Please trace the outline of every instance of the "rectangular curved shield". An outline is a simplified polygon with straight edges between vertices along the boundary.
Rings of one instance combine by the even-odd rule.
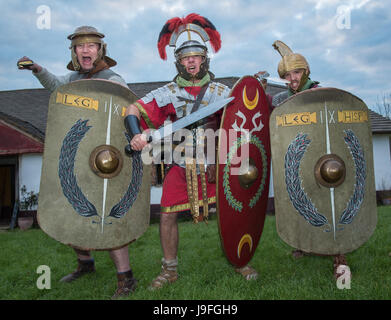
[[[118,248],[127,244],[141,236],[149,226],[150,204],[150,167],[142,165],[140,153],[135,153],[131,158],[125,155],[124,148],[128,143],[123,122],[125,108],[137,99],[131,90],[114,82],[103,80],[80,80],[61,86],[50,96],[38,209],[38,221],[43,231],[58,241],[76,248],[88,250],[102,250]]]
[[[317,88],[304,91],[289,98],[272,112],[270,120],[271,144],[277,231],[280,237],[291,246],[305,252],[330,255],[349,253],[358,248],[367,241],[375,229],[377,218],[373,162],[372,137],[368,108],[362,100],[345,91],[333,88]]]

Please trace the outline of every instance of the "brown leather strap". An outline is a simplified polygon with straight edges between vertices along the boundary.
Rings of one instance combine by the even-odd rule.
[[[192,113],[198,110],[202,100],[209,85],[209,83],[206,83],[201,89],[200,93],[199,93],[195,102],[192,109],[191,113]]]

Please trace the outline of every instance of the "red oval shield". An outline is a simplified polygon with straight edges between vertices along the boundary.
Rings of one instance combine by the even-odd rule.
[[[254,254],[262,233],[265,217],[269,190],[270,162],[269,113],[269,108],[266,96],[262,87],[257,79],[251,76],[244,76],[236,83],[229,95],[235,97],[233,101],[225,107],[221,123],[219,138],[217,177],[217,207],[219,231],[223,250],[230,263],[238,267],[244,266],[250,261]]]

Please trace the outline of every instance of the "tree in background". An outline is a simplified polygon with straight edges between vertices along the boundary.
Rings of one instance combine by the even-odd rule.
[[[375,106],[375,110],[380,114],[388,118],[389,119],[391,119],[391,93],[383,93],[381,97],[377,96],[377,101]]]

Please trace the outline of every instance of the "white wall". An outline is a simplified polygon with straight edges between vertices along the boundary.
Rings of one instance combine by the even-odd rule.
[[[375,178],[376,190],[386,190],[391,189],[391,164],[390,141],[390,134],[377,134],[373,136],[373,146],[374,164]]]
[[[157,187],[158,186],[153,186],[151,187],[150,202],[152,204],[160,204],[162,195],[162,188],[161,186]]]
[[[34,191],[35,193],[39,193],[41,175],[42,161],[42,154],[24,154],[19,156],[19,186],[21,189],[24,184],[26,186],[27,192]],[[22,196],[19,189],[19,197],[22,201]],[[34,210],[37,208],[31,208]]]

